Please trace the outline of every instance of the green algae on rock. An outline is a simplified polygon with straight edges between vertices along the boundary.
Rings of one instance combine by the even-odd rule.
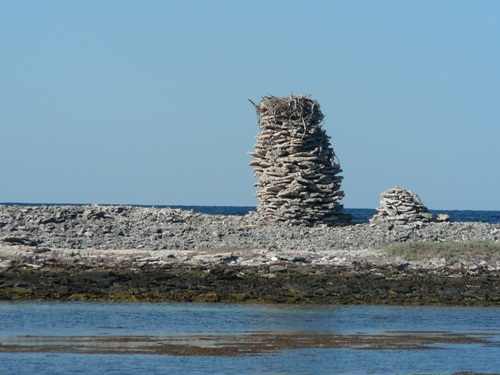
[[[475,305],[479,306],[500,305],[500,278],[498,272],[481,270],[473,274],[464,271],[447,269],[423,270],[405,269],[404,267],[359,265],[344,267],[284,264],[280,270],[271,271],[269,267],[247,267],[224,265],[189,267],[145,267],[141,269],[84,269],[53,266],[35,269],[21,265],[13,265],[0,271],[0,300],[120,301],[225,302],[278,303],[359,304],[451,305]]]

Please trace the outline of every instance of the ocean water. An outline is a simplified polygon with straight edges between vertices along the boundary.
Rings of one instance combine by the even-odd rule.
[[[460,222],[481,222],[493,224],[500,224],[500,211],[461,210],[428,210],[435,214],[447,214],[451,217],[453,221]],[[235,215],[243,215],[256,210],[256,207],[240,206],[163,206],[165,207],[169,207],[193,210],[196,212],[212,214]],[[377,213],[377,209],[361,208],[352,209],[348,208],[345,208],[345,212],[353,216],[353,223],[363,223],[368,222],[373,215]]]
[[[0,348],[6,345],[24,345],[25,351],[9,352],[0,349],[0,373],[5,374],[206,374],[450,374],[461,372],[500,373],[500,307],[441,307],[278,305],[169,303],[0,302]],[[220,337],[238,337],[257,333],[271,336],[285,334],[300,338],[304,335],[330,335],[347,338],[344,344],[334,348],[319,345],[297,348],[286,348],[262,353],[253,353],[234,356],[216,355],[122,354],[88,353],[66,353],[52,350],[30,351],[46,342],[52,342],[76,340],[91,337],[96,341],[112,337],[146,337],[149,344],[159,337],[176,338],[183,344],[198,345]],[[422,347],[406,347],[387,349],[371,346],[351,348],[349,338],[363,337],[375,340],[382,335],[382,345],[403,336],[435,338]],[[463,337],[471,338],[473,342],[452,343],[439,341],[441,337]]]
[[[500,224],[500,211],[468,210],[428,210],[435,214],[447,214],[451,217],[453,221],[460,222],[481,222],[493,224]],[[158,205],[154,206],[146,205],[134,205],[138,207],[163,207],[178,208],[188,210],[192,210],[196,212],[217,215],[244,215],[252,211],[256,211],[256,207],[252,206],[207,206],[185,205]],[[373,215],[377,213],[376,209],[364,208],[345,208],[345,212],[353,216],[353,223],[363,223],[368,222]],[[43,203],[12,203],[0,203],[2,205],[43,205]],[[48,204],[51,205],[59,205],[57,204]]]

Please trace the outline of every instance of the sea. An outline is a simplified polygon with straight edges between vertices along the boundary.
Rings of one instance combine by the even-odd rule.
[[[500,211],[474,210],[434,210],[430,209],[429,212],[436,214],[448,214],[452,220],[458,222],[480,222],[494,224],[500,224]],[[192,210],[196,212],[209,214],[232,215],[244,215],[252,211],[256,211],[256,207],[248,206],[156,206],[159,207],[168,207]],[[377,209],[361,208],[345,208],[344,212],[353,216],[352,223],[367,223],[373,215],[377,213]]]
[[[0,302],[0,374],[279,374],[491,374],[500,372],[500,307],[365,306],[319,305],[161,303],[30,302]],[[247,351],[248,346],[260,349]]]
[[[500,307],[379,306],[365,305],[317,305],[190,303],[143,303],[0,301],[0,374],[288,374],[500,374]],[[500,224],[500,211],[435,211],[435,213],[446,213],[455,221]],[[211,214],[240,215],[253,211],[256,207],[210,206],[167,206]],[[367,222],[376,211],[372,209],[346,209],[354,218],[355,223]]]
[[[500,211],[474,210],[434,210],[430,209],[429,212],[436,214],[448,214],[452,220],[458,222],[480,222],[494,224],[500,224]],[[187,205],[131,205],[138,207],[178,208],[179,209],[190,210],[201,213],[217,215],[244,215],[256,210],[256,206],[209,206]],[[377,213],[377,209],[365,208],[345,208],[344,212],[353,216],[352,222],[356,224],[369,222],[370,218]],[[7,202],[0,204],[9,206],[16,205],[24,206],[59,205],[65,204],[29,203],[17,203]],[[87,204],[77,204],[75,205],[83,206]],[[71,206],[76,204],[67,204]]]

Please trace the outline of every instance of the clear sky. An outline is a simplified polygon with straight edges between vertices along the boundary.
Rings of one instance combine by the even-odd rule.
[[[343,169],[346,208],[377,208],[381,191],[396,186],[415,191],[430,209],[500,210],[500,0],[360,1],[229,0],[135,1],[0,0],[0,202],[183,205],[257,205],[255,179],[247,152],[253,150],[258,129],[256,113],[247,98],[257,102],[266,95],[308,94],[319,102],[326,117],[323,123]]]

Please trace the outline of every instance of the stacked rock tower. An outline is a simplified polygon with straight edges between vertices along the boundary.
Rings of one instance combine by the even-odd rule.
[[[416,222],[423,222],[423,223],[432,221],[433,217],[432,213],[429,213],[427,208],[422,202],[416,193],[412,191],[402,189],[396,186],[383,192],[381,195],[380,205],[377,209],[378,212],[370,220],[371,224],[384,223],[384,222],[398,225],[403,225]]]
[[[339,164],[335,162],[335,155],[325,131],[321,126],[323,118],[319,103],[306,96],[291,96],[286,98],[264,97],[259,104],[255,105],[258,116],[260,131],[257,137],[256,151],[251,154],[254,158],[250,165],[255,167],[254,171],[259,180],[255,185],[259,188],[257,195],[259,202],[257,209],[260,216],[269,220],[310,225],[318,224],[343,225],[350,223],[351,216],[343,213],[343,206],[339,202],[345,195],[340,189],[342,177],[338,175],[342,171]]]

